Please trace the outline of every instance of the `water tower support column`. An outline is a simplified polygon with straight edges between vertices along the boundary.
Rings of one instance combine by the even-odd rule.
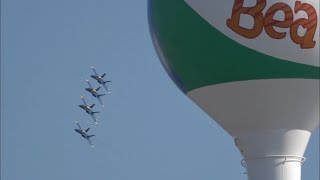
[[[248,160],[247,164],[247,168],[249,180],[300,180],[301,178],[301,163],[302,163],[304,159],[303,157],[285,156],[281,157],[280,156],[276,157],[268,157],[259,159],[249,160]]]
[[[236,144],[243,156],[247,170],[248,180],[301,180],[301,165],[305,159],[303,155],[309,140],[311,134],[309,131],[294,129],[296,130],[277,129],[279,130],[264,130],[257,132],[247,133],[236,137]]]

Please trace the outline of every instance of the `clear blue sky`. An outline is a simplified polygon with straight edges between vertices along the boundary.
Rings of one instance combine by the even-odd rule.
[[[230,136],[203,112],[176,87],[165,72],[159,61],[152,44],[147,23],[147,1],[75,0],[1,0],[1,180],[67,180],[71,179],[84,180],[90,179],[127,180],[195,180],[230,179],[246,180],[245,169],[240,165],[241,157]],[[112,82],[110,86],[112,93],[102,98],[107,106],[101,107],[98,102],[83,89],[87,87],[85,80],[90,79],[93,86],[99,85],[88,77],[92,74],[91,65],[95,66],[100,73],[106,72]],[[307,160],[302,166],[303,180],[319,180],[319,129],[312,136],[306,154]],[[95,125],[90,117],[77,106],[81,103],[80,95],[84,96],[89,103],[96,103],[96,109],[102,112],[97,115],[100,124]],[[92,140],[97,147],[93,148],[72,129],[76,128],[75,120],[79,120],[83,127],[91,127],[90,133],[97,134]]]

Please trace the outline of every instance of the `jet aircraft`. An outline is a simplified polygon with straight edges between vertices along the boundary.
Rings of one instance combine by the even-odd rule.
[[[79,105],[79,107],[83,109],[89,114],[90,114],[95,123],[98,124],[97,121],[97,119],[94,114],[97,113],[99,113],[99,111],[93,111],[92,108],[93,108],[95,104],[93,104],[90,106],[88,106],[84,98],[83,97],[82,95],[81,98],[84,104]]]
[[[107,83],[112,81],[102,79],[105,77],[106,73],[105,73],[102,75],[101,76],[99,75],[98,74],[95,69],[94,67],[91,67],[94,72],[95,75],[91,75],[92,78],[96,79],[99,84],[102,84],[109,94],[110,92],[110,91],[108,87],[107,88]]]
[[[107,95],[105,94],[100,94],[99,95],[98,90],[101,88],[99,87],[96,89],[93,88],[90,83],[89,80],[86,80],[89,86],[89,88],[84,89],[92,94],[92,96],[93,96],[97,98],[101,104],[103,106],[104,106],[103,101],[102,103],[101,96]]]
[[[73,129],[80,134],[81,134],[82,137],[86,139],[87,139],[87,140],[91,146],[91,147],[95,147],[94,146],[90,138],[96,135],[88,135],[87,133],[90,129],[91,128],[84,129],[83,130],[78,122],[77,120],[76,123],[77,124],[79,129]]]

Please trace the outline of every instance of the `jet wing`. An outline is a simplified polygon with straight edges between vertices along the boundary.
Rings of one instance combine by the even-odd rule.
[[[89,81],[90,80],[86,80],[90,88],[93,89]]]
[[[88,106],[83,96],[80,96],[85,106]]]
[[[103,85],[107,92],[110,93],[110,91],[106,84],[106,82],[104,82]]]
[[[92,113],[93,114],[90,114],[96,125],[97,124],[98,124],[96,116]]]
[[[94,67],[91,67],[94,72],[96,76],[99,76],[96,71]]]
[[[91,146],[91,147],[95,147],[94,146],[89,136],[87,139],[87,140]]]
[[[102,99],[98,96],[97,97],[97,98],[102,106],[104,106]]]
[[[75,121],[80,130],[82,129],[78,121]]]

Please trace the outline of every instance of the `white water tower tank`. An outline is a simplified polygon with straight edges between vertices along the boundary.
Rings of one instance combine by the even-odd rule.
[[[184,93],[199,106],[233,137],[238,148],[243,156],[249,180],[301,180],[301,164],[305,160],[303,156],[312,132],[319,127],[319,26],[319,0],[229,0],[225,1],[209,0],[148,0],[148,14],[150,31],[155,48],[162,63],[171,78]]]

